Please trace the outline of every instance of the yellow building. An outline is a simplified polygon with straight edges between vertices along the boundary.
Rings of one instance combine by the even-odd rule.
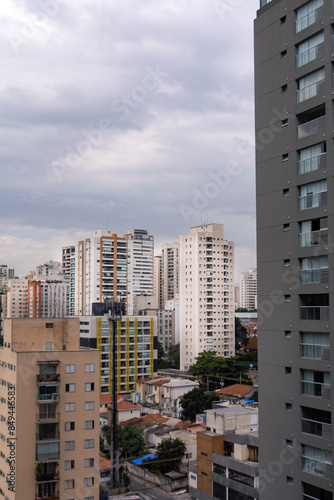
[[[66,319],[8,319],[4,321],[4,345],[0,353],[0,496],[10,500],[33,499],[40,498],[70,500],[98,500],[99,494],[99,352],[94,349],[79,348],[79,319]]]

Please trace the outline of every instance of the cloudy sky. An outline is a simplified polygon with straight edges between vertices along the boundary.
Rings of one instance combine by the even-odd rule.
[[[108,227],[122,233],[127,229],[144,228],[154,235],[157,253],[163,243],[173,241],[181,234],[189,232],[190,226],[206,222],[225,223],[225,238],[235,241],[237,265],[236,282],[240,272],[255,265],[255,221],[253,111],[253,21],[259,0],[81,0],[77,3],[70,0],[1,0],[2,29],[0,35],[1,70],[0,117],[0,182],[1,188],[0,263],[14,267],[17,275],[22,275],[48,259],[60,260],[62,246],[74,243],[90,230]]]

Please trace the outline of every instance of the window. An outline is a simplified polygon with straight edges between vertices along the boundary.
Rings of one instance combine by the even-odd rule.
[[[323,206],[327,204],[327,179],[303,185],[298,188],[299,198],[298,202],[298,206],[299,210],[303,210]]]
[[[293,483],[293,478],[289,476],[287,476],[286,481],[287,479],[287,483],[292,485]]]
[[[281,59],[283,59],[287,57],[287,50],[283,50],[281,53]]]
[[[290,225],[291,224],[287,223],[283,225],[283,231],[289,231],[290,229]]]
[[[327,491],[320,488],[316,486],[307,484],[308,483],[302,483],[303,489],[303,500],[331,500],[333,499],[332,492]]]
[[[71,403],[65,403],[65,410],[66,412],[70,412],[75,411],[75,403],[73,402]]]
[[[292,368],[290,367],[285,367],[285,374],[291,374],[292,372]]]
[[[282,161],[288,161],[289,159],[289,153],[286,153],[282,155]]]
[[[301,357],[311,359],[325,359],[329,360],[330,352],[330,341],[328,332],[320,333],[322,332],[301,332]]]
[[[70,450],[74,450],[75,448],[75,441],[65,441],[65,451]]]
[[[94,391],[94,383],[85,383],[85,391],[87,392]]]
[[[94,429],[94,420],[88,420],[86,421],[85,422],[85,430]]]
[[[73,460],[69,460],[64,462],[64,469],[67,470],[74,469],[75,467],[75,461]]]
[[[303,149],[298,152],[298,175],[306,173],[317,170],[320,168],[325,168],[326,164],[325,160],[326,158],[326,143],[323,143],[312,146]]]
[[[85,371],[86,373],[95,372],[95,364],[91,363],[93,364],[85,364]]]
[[[319,69],[297,80],[297,87],[298,85],[297,94],[297,103],[300,103],[317,95],[324,92],[325,88],[325,71],[324,67]]]
[[[281,127],[283,127],[287,126],[289,122],[288,118],[284,119],[283,119],[281,123]]]
[[[323,218],[304,221],[299,223],[299,246],[304,247],[316,245],[327,244],[328,240],[328,224],[327,217],[323,217]]]
[[[52,351],[53,345],[53,343],[51,342],[45,342],[45,350],[48,351]]]
[[[65,373],[75,373],[75,365],[73,364],[67,364],[65,368]]]
[[[75,430],[75,422],[65,422],[65,431],[68,431]]]
[[[64,483],[64,489],[73,489],[74,487],[74,481],[73,479],[71,480],[65,480]]]
[[[92,496],[88,497],[85,497],[84,500],[94,500],[94,497]]]
[[[75,384],[73,383],[69,384],[65,384],[65,392],[75,392]]]
[[[292,337],[292,332],[290,331],[285,331],[284,334],[286,339],[291,339]]]
[[[47,329],[52,329],[53,327],[53,323],[46,323],[46,325],[45,325]]]
[[[290,303],[291,301],[291,295],[284,295],[284,302],[286,303]]]
[[[87,401],[89,402],[85,402],[85,410],[94,410],[95,406],[94,401]]]
[[[88,478],[84,478],[84,487],[90,487],[94,485],[94,478],[92,477]]]
[[[84,459],[84,467],[87,468],[94,467],[94,458],[86,458],[88,459]]]
[[[328,451],[306,445],[302,445],[302,469],[307,472],[321,476],[327,477],[330,475],[331,477],[332,454]]]
[[[290,259],[285,259],[284,262],[284,267],[290,267],[291,264]]]
[[[87,439],[84,441],[84,445],[85,449],[90,448],[94,448],[94,439]]]
[[[331,413],[328,411],[305,407],[301,407],[302,412],[301,425],[301,429],[303,433],[311,434],[317,436],[327,439],[331,439]]]
[[[283,93],[287,92],[287,87],[288,89],[287,84],[286,84],[282,86],[281,87],[281,92]]]
[[[317,21],[323,18],[323,0],[312,0],[296,10],[296,21],[295,28],[296,34],[309,26],[313,24]]]
[[[298,68],[310,62],[323,55],[324,51],[324,34],[325,33],[321,32],[304,41],[297,46],[296,67]]]
[[[285,406],[287,411],[292,411],[292,404],[290,403],[286,403]]]

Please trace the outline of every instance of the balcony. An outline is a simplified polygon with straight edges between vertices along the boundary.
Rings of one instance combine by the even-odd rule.
[[[295,30],[297,34],[299,32],[318,21],[323,19],[323,6],[321,6],[316,9],[310,12],[304,16],[299,18],[295,21]]]
[[[329,307],[327,306],[300,306],[300,319],[303,320],[311,321],[315,320],[322,321],[328,321],[329,319]]]
[[[39,373],[41,374],[37,374],[37,382],[59,382],[60,380],[60,374],[47,374]]]
[[[309,434],[315,435],[319,437],[321,437],[325,439],[331,439],[331,424],[325,423],[323,423],[319,421],[311,420],[306,418],[302,418],[301,420],[302,424],[302,432]]]
[[[300,139],[305,138],[311,135],[315,134],[319,132],[324,132],[325,128],[325,116],[321,116],[319,117],[314,119],[310,121],[303,123],[297,127],[297,138]]]
[[[301,103],[302,102],[318,95],[325,92],[325,79],[322,79],[297,91],[297,103]]]
[[[51,407],[54,411],[50,409],[46,410],[48,411],[43,411],[46,405],[44,405],[40,407],[41,411],[36,415],[36,419],[37,423],[41,422],[46,423],[59,422],[60,420],[60,413],[55,411],[56,407],[57,406],[53,405]]]
[[[316,283],[328,283],[329,277],[329,273],[328,268],[324,268],[322,269],[316,269],[300,270],[299,273],[299,279],[301,284]]]
[[[316,208],[321,206],[325,206],[327,203],[327,191],[311,194],[307,194],[309,195],[299,197],[298,202],[298,206],[299,210],[303,210],[312,208]]]
[[[41,392],[41,390],[37,395],[37,402],[40,403],[45,403],[43,402],[52,403],[56,403],[60,401],[60,395],[58,391]],[[58,390],[58,386],[54,385],[53,387],[56,387]]]
[[[301,391],[303,395],[309,396],[320,397],[324,399],[331,399],[331,388],[330,384],[324,384],[324,383],[301,380]]]
[[[296,68],[299,68],[308,63],[324,55],[324,42],[322,42],[317,45],[306,50],[296,56]]]
[[[309,246],[327,244],[328,242],[328,230],[327,228],[319,230],[301,233],[299,233],[299,246],[302,247],[307,247]]]
[[[330,359],[330,347],[329,345],[317,344],[313,344],[301,343],[301,358],[314,359],[326,360],[329,361]]]
[[[60,496],[58,488],[57,483],[47,482],[43,483],[39,483],[38,486],[38,491],[36,497],[36,498],[52,500],[61,498],[60,497]]]
[[[322,153],[322,154],[303,160],[299,161],[298,164],[298,175],[299,175],[320,169],[321,168],[326,168],[326,153]]]

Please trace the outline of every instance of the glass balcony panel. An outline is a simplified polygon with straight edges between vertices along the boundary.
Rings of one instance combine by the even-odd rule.
[[[302,233],[299,234],[299,245],[300,247],[304,247],[322,244],[327,244],[328,242],[328,229],[323,229],[321,230]]]
[[[318,21],[323,19],[323,6],[321,6],[316,9],[297,19],[295,24],[296,32],[297,33],[299,32]]]
[[[317,170],[320,168],[325,168],[326,166],[326,153],[325,153],[320,154],[320,155],[303,160],[299,161],[298,164],[298,175],[299,175],[313,171]]]
[[[317,133],[319,132],[323,132],[325,128],[325,116],[320,116],[320,117],[310,121],[302,124],[297,127],[297,135],[298,139],[301,139]]]
[[[329,319],[329,307],[327,306],[300,306],[300,319],[302,320],[306,320],[310,321],[314,320],[323,321],[328,321]]]

